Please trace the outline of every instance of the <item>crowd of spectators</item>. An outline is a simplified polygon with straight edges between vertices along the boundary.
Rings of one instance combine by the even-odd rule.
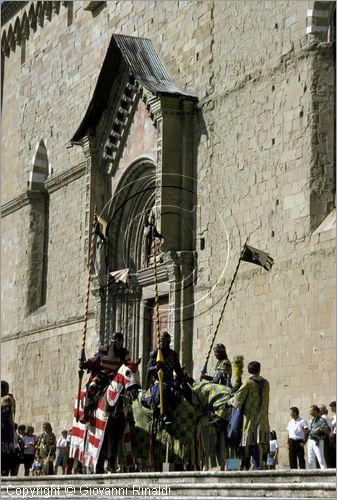
[[[336,468],[336,401],[332,401],[329,406],[332,413],[331,419],[328,415],[328,410],[325,404],[312,405],[309,410],[311,418],[310,426],[306,419],[301,417],[298,408],[294,406],[290,408],[290,420],[287,427],[288,435],[287,444],[289,455],[289,465],[291,469],[306,469],[305,452],[305,445],[307,445],[308,469],[317,469]]]
[[[2,380],[1,385],[1,476],[17,476],[20,465],[24,466],[24,476],[35,475],[48,475],[57,474],[60,467],[63,474],[71,474],[74,466],[74,460],[69,457],[71,431],[63,430],[57,440],[49,422],[45,422],[41,433],[36,435],[33,427],[14,423],[15,401],[9,390],[8,384]],[[306,419],[301,417],[299,410],[295,405],[290,408],[290,420],[287,427],[287,444],[290,469],[306,469],[305,448],[307,444],[308,469],[323,469],[336,467],[336,400],[329,404],[332,413],[331,417],[325,404],[312,405],[309,410],[311,418],[310,425]],[[275,469],[278,462],[279,447],[275,431],[270,431],[270,437],[269,448],[263,461],[267,469]],[[75,473],[81,471],[75,469]]]
[[[71,468],[69,471],[69,451],[71,431],[63,430],[57,440],[49,422],[45,422],[41,433],[37,436],[33,427],[14,423],[14,444],[12,452],[7,454],[4,461],[5,468],[2,467],[1,475],[6,475],[17,476],[19,471],[20,465],[24,465],[24,475],[50,475],[57,474],[60,467],[63,474],[71,473]]]

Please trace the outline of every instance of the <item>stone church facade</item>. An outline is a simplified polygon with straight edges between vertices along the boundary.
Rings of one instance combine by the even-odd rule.
[[[172,334],[172,343],[186,369],[198,377],[244,242],[249,237],[250,244],[271,254],[275,261],[271,272],[248,263],[242,263],[215,340],[226,344],[229,357],[240,352],[247,362],[258,359],[271,386],[270,421],[283,445],[289,407],[295,405],[307,419],[310,404],[335,400],[335,2],[212,2],[171,1],[6,2],[2,3],[2,170],[2,268],[2,377],[9,382],[17,401],[17,421],[34,425],[38,432],[43,421],[50,421],[56,431],[71,426],[73,401],[77,388],[77,361],[82,340],[93,210],[108,222],[106,243],[94,242],[95,256],[90,291],[86,353],[88,357],[112,330],[122,331],[133,357],[142,356],[142,378],[150,350],[155,342],[155,284],[152,255],[147,251],[146,228],[150,216],[164,238],[158,248],[157,277],[161,326]],[[281,461],[288,462],[282,450]]]

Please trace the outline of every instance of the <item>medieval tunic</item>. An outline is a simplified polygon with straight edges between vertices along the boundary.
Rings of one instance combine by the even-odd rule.
[[[169,407],[173,407],[175,404],[175,399],[172,392],[172,389],[174,381],[174,376],[173,372],[175,372],[178,380],[182,380],[183,376],[182,369],[179,360],[178,354],[173,349],[162,349],[163,361],[162,365],[163,375],[163,389],[166,412]],[[158,405],[160,401],[160,393],[157,370],[157,358],[158,348],[150,353],[150,359],[147,365],[147,379],[150,381],[153,376],[155,379],[155,383],[151,387],[151,393],[153,400]],[[150,405],[151,398],[147,397],[146,402]]]
[[[173,383],[174,378],[173,375],[173,370],[176,374],[179,380],[182,378],[182,371],[178,355],[176,352],[171,349],[162,350],[163,358],[164,360],[162,364],[163,374],[163,381],[169,385]],[[147,365],[147,372],[148,378],[153,374],[157,380],[157,368],[156,370],[157,360],[156,362],[158,350],[156,349],[150,353],[150,359]]]
[[[269,393],[270,389],[269,382],[260,376],[252,375],[249,379],[245,381],[234,395],[233,400],[233,406],[243,410],[243,423],[242,436],[240,446],[252,445],[259,443],[269,443],[269,421],[268,417],[269,401]]]
[[[223,360],[219,360],[216,364],[213,377],[213,381],[216,383],[221,384],[228,386],[231,386],[232,367],[230,362],[228,358]]]
[[[123,347],[118,350],[115,349],[114,346],[100,346],[97,352],[93,357],[88,359],[87,364],[88,368],[92,371],[94,376],[100,372],[105,375],[110,376],[115,376],[121,366],[125,360],[129,359],[129,352]]]
[[[88,409],[95,398],[110,382],[116,375],[119,369],[125,361],[129,359],[129,352],[124,348],[117,349],[112,345],[107,346],[100,346],[95,355],[87,360],[86,367],[91,371],[91,375],[87,384],[87,390],[84,402],[85,409]]]

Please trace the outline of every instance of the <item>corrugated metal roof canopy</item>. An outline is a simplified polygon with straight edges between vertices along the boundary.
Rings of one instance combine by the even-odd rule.
[[[89,127],[94,127],[99,120],[108,100],[113,81],[118,72],[118,69],[122,59],[128,67],[129,65],[130,71],[138,82],[147,90],[155,95],[168,94],[196,99],[194,95],[180,90],[172,81],[167,71],[155,50],[150,39],[113,34],[97,83],[94,93],[84,118],[80,126],[71,140],[71,142],[78,142],[85,134]]]
[[[113,35],[118,47],[120,50],[124,59],[129,66],[131,71],[140,84],[149,91],[155,94],[162,92],[165,93],[171,93],[179,95],[190,95],[185,92],[181,91],[172,81],[167,71],[155,50],[150,39],[141,38],[121,35]]]

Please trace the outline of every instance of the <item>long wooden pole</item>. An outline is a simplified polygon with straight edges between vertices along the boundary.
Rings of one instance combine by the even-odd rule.
[[[95,205],[92,226],[90,246],[88,264],[88,277],[87,284],[85,305],[84,320],[83,328],[81,349],[79,361],[84,363],[85,359],[85,345],[87,332],[88,314],[89,307],[90,289],[91,275],[93,262],[94,242],[96,230],[98,222],[97,215],[97,209]],[[82,387],[82,382],[84,371],[81,367],[78,372],[79,378],[77,400],[76,422],[79,420],[80,408],[79,409],[81,389]]]
[[[159,304],[158,287],[157,264],[157,257],[155,236],[154,235],[153,256],[154,260],[153,264],[153,268],[155,289],[155,300],[156,320],[157,342],[157,354],[156,363],[163,363],[164,361],[162,352],[160,346],[160,323]],[[163,370],[161,367],[157,372],[159,384],[160,406],[160,415],[162,416],[164,412],[164,407],[163,384]]]
[[[209,359],[215,340],[216,336],[218,332],[221,321],[232,289],[243,257],[246,245],[248,241],[248,237],[240,254],[240,256],[234,273],[229,287],[227,293],[223,306],[221,310],[220,314],[215,330],[214,334],[212,338],[206,358],[205,364],[201,370],[201,374],[203,375],[207,373],[207,367]]]

